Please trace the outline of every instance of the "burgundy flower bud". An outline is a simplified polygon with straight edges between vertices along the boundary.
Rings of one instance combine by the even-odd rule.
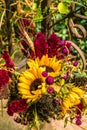
[[[54,83],[54,78],[52,76],[48,76],[46,79],[46,83],[50,85]]]
[[[64,78],[62,79],[66,79],[65,80],[69,77],[66,75],[62,77]]]
[[[80,119],[77,119],[76,122],[77,125],[81,125],[82,123]]]
[[[14,121],[17,123],[21,123],[21,119],[19,117],[15,117],[17,118],[14,118]]]
[[[1,78],[0,83],[0,89],[6,85],[9,81],[9,78],[8,71],[3,69],[1,70],[0,71],[0,80]]]
[[[13,116],[14,112],[12,111],[11,111],[8,107],[7,112],[9,116]]]
[[[60,105],[61,100],[59,97],[57,100],[58,105],[59,103]]]
[[[28,125],[28,121],[27,121],[22,124],[24,125]]]
[[[48,72],[47,71],[43,71],[42,74],[45,78],[46,77],[48,76]]]
[[[74,61],[73,65],[76,66],[78,65],[78,61]]]
[[[38,34],[34,41],[35,53],[37,57],[41,58],[42,56],[47,54],[48,52],[48,45],[46,41],[46,36],[41,32],[39,33]]]
[[[6,62],[5,66],[12,69],[16,69],[14,67],[14,63],[11,58],[8,52],[8,51],[5,50],[3,54],[1,56],[5,61]]]
[[[54,93],[54,88],[50,87],[48,87],[47,90],[47,92],[51,94]]]
[[[63,39],[61,42],[62,47],[64,44],[65,46],[65,41]]]
[[[68,41],[66,45],[68,48],[70,52],[71,49],[71,43],[69,42]]]
[[[68,52],[66,48],[64,47],[62,51],[64,54],[67,54]]]
[[[81,116],[78,116],[75,118],[80,119],[81,119]]]
[[[76,113],[77,115],[81,115],[81,113],[83,109],[83,104],[81,103],[80,102],[77,106]]]

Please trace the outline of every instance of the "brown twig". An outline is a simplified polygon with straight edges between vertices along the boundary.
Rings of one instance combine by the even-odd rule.
[[[87,16],[82,15],[80,14],[76,14],[76,13],[73,15],[82,19],[86,19],[87,21]]]
[[[80,29],[83,35],[83,38],[86,38],[87,35],[86,30],[82,25],[78,24],[74,24],[74,27]]]
[[[20,70],[21,68],[25,66],[27,62],[27,58],[24,59],[19,63],[15,65],[16,67],[15,66],[16,71]]]
[[[83,66],[82,69],[85,70],[86,68],[86,60],[84,55],[80,48],[74,43],[70,41],[66,41],[66,42],[70,42],[73,47],[74,47],[81,57],[83,62]]]
[[[72,15],[73,17],[75,13],[82,9],[82,7],[80,7],[80,8],[76,10],[71,12],[61,19],[57,21],[48,28],[49,29],[50,29],[57,24],[62,21],[66,19],[66,18],[70,18]]]
[[[78,38],[83,38],[83,36],[79,34],[77,30],[74,26],[74,23],[72,18],[70,18],[69,21],[69,27],[72,33]]]

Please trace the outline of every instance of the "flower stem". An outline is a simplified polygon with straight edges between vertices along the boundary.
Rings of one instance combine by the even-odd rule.
[[[1,115],[3,118],[3,102],[1,98]]]
[[[35,114],[34,112],[35,116],[35,122],[37,129],[38,130],[40,130],[40,125],[37,113],[36,106],[35,104]]]

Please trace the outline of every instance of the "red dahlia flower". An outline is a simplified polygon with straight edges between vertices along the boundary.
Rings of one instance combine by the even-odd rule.
[[[25,99],[21,99],[23,100],[15,100],[10,103],[8,107],[7,112],[10,116],[13,116],[13,114],[19,112],[23,112],[27,109],[28,105],[29,104],[27,104]]]
[[[5,60],[6,64],[5,63],[6,67],[13,69],[14,69],[14,63],[11,58],[8,52],[8,51],[5,50],[3,54],[2,53],[2,58]]]
[[[64,57],[65,56],[66,56],[70,53],[71,49],[71,43],[69,42],[65,42],[67,41],[62,40],[54,33],[53,32],[47,40],[45,35],[45,33],[44,35],[41,31],[40,34],[39,32],[34,42],[35,51],[36,57],[39,57],[40,58],[44,55],[48,54],[49,57],[51,57],[55,56],[59,59],[63,59]],[[32,54],[30,51],[31,57],[32,57],[33,52]]]
[[[59,39],[58,36],[54,33],[52,33],[50,37],[49,37],[47,41],[48,43],[49,48],[48,49],[48,53],[49,57],[52,57],[58,54],[58,51],[57,51],[60,45],[61,39],[60,41],[60,37]]]
[[[8,83],[9,81],[8,71],[4,70],[0,70],[0,89]]]
[[[71,50],[71,43],[69,42],[65,42],[67,41],[62,40],[54,33],[52,33],[50,37],[49,37],[47,41],[48,43],[48,47],[49,45],[48,49],[48,53],[49,57],[52,57],[56,55],[58,59],[63,59],[64,57],[65,56],[69,54]]]
[[[44,34],[40,32],[37,36],[34,42],[35,52],[36,56],[40,58],[44,55],[46,55],[48,52],[48,45],[46,41],[46,38]]]
[[[77,107],[76,112],[77,115],[81,115],[81,113],[83,109],[83,107],[84,107],[82,103],[79,104],[75,107]]]

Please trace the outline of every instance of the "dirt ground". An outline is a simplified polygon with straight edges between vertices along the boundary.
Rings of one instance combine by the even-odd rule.
[[[51,120],[51,123],[49,124],[45,123],[43,129],[41,130],[87,130],[87,116],[82,118],[83,124],[81,126],[82,128],[79,127],[75,125],[71,124],[68,123],[67,127],[65,128],[64,129],[64,124],[63,120],[58,121],[56,120],[57,121]],[[27,127],[16,123],[14,122],[12,117],[9,117],[7,114],[6,109],[3,109],[3,118],[1,114],[1,108],[0,110],[0,130],[27,130]],[[6,101],[4,99],[3,103],[4,101],[4,107],[6,105]],[[1,103],[0,105],[1,107]]]

